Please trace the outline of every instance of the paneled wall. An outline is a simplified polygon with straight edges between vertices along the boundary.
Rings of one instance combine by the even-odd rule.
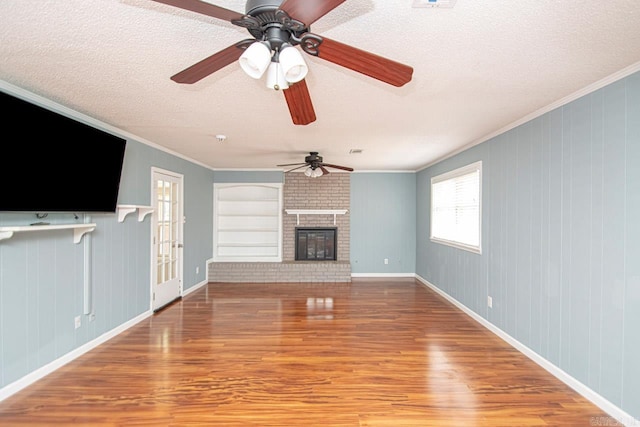
[[[123,222],[118,222],[116,214],[93,214],[86,218],[80,212],[77,220],[70,214],[51,214],[45,219],[53,224],[80,222],[86,219],[97,224],[95,231],[84,236],[80,243],[74,244],[72,230],[42,231],[17,233],[9,239],[0,240],[0,399],[6,390],[27,376],[50,364],[63,360],[72,352],[138,317],[150,313],[151,263],[151,215],[139,222],[136,215],[128,215]],[[187,290],[202,283],[206,274],[206,262],[212,254],[212,239],[201,236],[212,236],[212,192],[213,172],[208,169],[128,138],[118,204],[150,205],[151,201],[151,166],[184,174],[184,259],[183,288]],[[24,225],[40,220],[32,213],[2,213],[0,217],[0,226]],[[86,273],[90,284],[90,314],[84,312]],[[75,317],[80,317],[81,325],[75,329]]]
[[[640,418],[640,237],[640,74],[636,73],[581,98],[420,172],[417,184],[417,273],[573,377],[636,418]],[[483,161],[482,255],[476,254],[429,242],[430,177],[478,160]],[[487,295],[493,297],[493,308],[487,308]]]
[[[415,272],[416,218],[416,174],[412,172],[403,173],[365,172],[351,174],[351,256],[352,272],[356,275],[360,274],[369,276],[400,275],[407,274],[412,276]]]

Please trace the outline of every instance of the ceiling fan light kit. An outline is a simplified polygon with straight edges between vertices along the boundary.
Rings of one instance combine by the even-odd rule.
[[[308,54],[394,86],[399,87],[411,81],[413,69],[408,66],[310,32],[310,25],[347,0],[247,0],[244,14],[199,0],[152,0],[157,2],[227,21],[234,25],[245,28],[253,38],[239,41],[172,76],[173,81],[184,84],[193,84],[237,60],[242,68],[251,78],[259,79],[267,70],[267,87],[277,90],[283,90],[292,121],[296,125],[306,125],[315,121],[316,117],[308,88],[304,81],[309,69],[297,47]]]
[[[322,176],[323,174],[322,170],[318,168],[314,169],[313,167],[309,166],[304,172],[304,173],[307,177],[316,178]]]
[[[283,77],[289,83],[295,83],[305,78],[308,72],[308,68],[304,60],[298,50],[289,44],[282,44],[276,51],[272,51],[268,41],[262,41],[260,42],[255,42],[249,46],[239,58],[239,62],[240,66],[246,74],[255,79],[260,79],[268,68],[274,68],[282,70]],[[267,87],[278,90],[281,87],[275,87],[268,83]],[[286,87],[282,85],[282,89],[288,87],[288,83]],[[277,67],[271,67],[274,63]]]

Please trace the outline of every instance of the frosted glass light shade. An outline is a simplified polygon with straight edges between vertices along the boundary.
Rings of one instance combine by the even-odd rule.
[[[304,174],[308,177],[315,178],[319,177],[323,175],[323,171],[319,168],[317,168],[313,169],[310,165],[304,172]]]
[[[277,90],[281,90],[288,89],[289,85],[285,78],[281,65],[277,62],[271,62],[268,67],[267,71],[266,86],[271,89]]]
[[[294,46],[287,46],[279,52],[279,61],[283,71],[286,80],[290,83],[295,83],[301,81],[306,77],[308,70],[307,66],[299,51]]]
[[[269,48],[265,43],[259,42],[255,42],[248,47],[239,58],[239,62],[242,69],[251,77],[258,80],[264,73],[271,62],[271,52]]]

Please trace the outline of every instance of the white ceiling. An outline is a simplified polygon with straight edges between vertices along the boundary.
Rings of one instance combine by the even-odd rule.
[[[306,126],[293,125],[283,93],[267,89],[263,80],[253,80],[234,63],[192,85],[177,84],[169,77],[197,62],[251,35],[244,29],[225,21],[148,0],[4,0],[0,1],[0,80],[89,116],[147,142],[153,143],[214,169],[276,169],[277,164],[301,162],[308,151],[319,151],[327,163],[349,166],[358,170],[417,170],[558,103],[611,76],[640,68],[640,0],[457,0],[454,8],[412,8],[413,0],[348,0],[311,25],[310,31],[413,67],[413,80],[399,89],[303,52],[310,70],[306,80],[318,120]],[[245,0],[208,0],[214,4],[244,14]],[[225,142],[217,142],[216,134],[227,135]],[[364,150],[361,154],[348,154],[351,148]]]

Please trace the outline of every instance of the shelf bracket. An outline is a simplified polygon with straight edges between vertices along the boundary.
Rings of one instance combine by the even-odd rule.
[[[73,241],[77,244],[79,243],[84,235],[85,234],[91,232],[95,230],[95,226],[85,226],[87,227],[83,227],[75,228],[73,229],[74,237]]]
[[[129,205],[117,205],[118,217],[118,222],[124,222],[124,220],[128,214],[133,212],[138,211],[138,221],[142,222],[148,214],[155,210],[151,206]]]
[[[8,239],[12,237],[14,233],[13,231],[3,231],[1,232],[0,233],[0,240]]]

